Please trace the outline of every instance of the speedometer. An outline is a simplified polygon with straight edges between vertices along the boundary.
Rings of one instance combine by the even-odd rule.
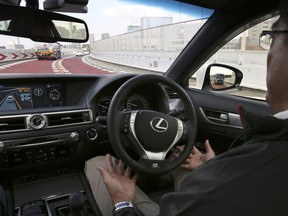
[[[127,101],[127,105],[126,103],[127,108],[132,109],[130,110],[141,109],[150,109],[149,103],[148,102],[143,96],[139,95],[133,95],[129,97]]]

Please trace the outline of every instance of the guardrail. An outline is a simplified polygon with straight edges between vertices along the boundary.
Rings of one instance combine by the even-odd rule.
[[[28,50],[21,50],[23,51],[18,50],[2,49],[0,49],[0,63],[3,62],[12,61],[21,60],[37,58],[36,57],[35,51],[30,49]]]
[[[265,91],[267,90],[266,85],[266,64],[267,52],[251,51],[232,51],[219,51],[208,60],[206,64],[203,65],[193,77],[197,80],[196,84],[197,88],[201,88],[203,83],[204,75],[207,68],[208,64],[213,63],[220,63],[227,64],[233,66],[237,68],[243,72],[243,78],[241,86]],[[157,72],[164,73],[170,66],[177,57],[179,53],[179,51],[118,51],[94,51],[90,55],[90,57],[103,61],[110,62],[116,64],[122,65],[149,70]]]

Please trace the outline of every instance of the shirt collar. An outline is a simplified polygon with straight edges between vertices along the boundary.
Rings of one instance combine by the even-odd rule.
[[[288,118],[288,110],[286,110],[275,114],[274,117],[278,118],[279,119],[284,119]]]

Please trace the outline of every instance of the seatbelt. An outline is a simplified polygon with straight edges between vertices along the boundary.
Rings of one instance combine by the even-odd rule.
[[[4,190],[2,186],[0,184],[0,216],[7,216],[7,204],[6,195]]]

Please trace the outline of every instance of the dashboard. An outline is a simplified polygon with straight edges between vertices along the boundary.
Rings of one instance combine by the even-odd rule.
[[[105,118],[106,119],[109,106],[115,93],[122,84],[134,76],[133,74],[107,75],[68,75],[70,76],[48,75],[43,75],[39,78],[34,75],[14,78],[13,76],[2,77],[0,85],[0,171],[7,170],[20,170],[26,171],[34,168],[37,169],[42,166],[51,165],[59,166],[59,163],[65,163],[68,161],[84,161],[92,155],[99,154],[106,148],[111,147],[107,135]],[[146,86],[140,86],[132,90],[124,99],[120,109],[124,111],[126,110],[143,109],[169,113],[169,102],[167,93],[164,86],[160,86],[155,84],[144,85]],[[98,119],[104,119],[104,121],[98,121]]]

